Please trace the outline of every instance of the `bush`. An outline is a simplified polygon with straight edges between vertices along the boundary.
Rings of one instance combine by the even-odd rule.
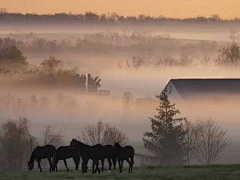
[[[238,44],[234,42],[229,46],[225,47],[220,51],[220,52],[218,56],[215,60],[215,64],[219,65],[230,66],[240,66],[240,48]]]

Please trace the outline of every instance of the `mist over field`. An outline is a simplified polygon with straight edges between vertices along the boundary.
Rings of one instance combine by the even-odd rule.
[[[0,94],[0,122],[5,122],[7,118],[15,118],[19,116],[28,117],[31,123],[30,131],[38,138],[46,125],[51,124],[64,135],[64,143],[68,144],[72,138],[77,138],[85,127],[100,120],[105,123],[109,123],[121,129],[129,138],[129,142],[135,146],[137,152],[148,153],[143,147],[142,137],[145,132],[150,130],[151,124],[148,117],[153,117],[159,104],[158,100],[155,96],[160,94],[170,79],[187,78],[239,78],[239,67],[224,67],[215,65],[214,61],[222,49],[232,43],[231,35],[238,35],[238,26],[232,25],[204,26],[200,30],[199,25],[178,26],[172,25],[161,26],[145,25],[96,25],[86,24],[82,26],[66,25],[40,25],[16,26],[12,24],[4,25],[0,32],[0,45],[4,46],[8,43],[16,45],[22,52],[30,67],[39,66],[42,61],[52,56],[62,61],[65,69],[78,67],[77,72],[86,75],[90,73],[101,78],[101,86],[98,90],[109,90],[111,95],[102,95],[81,91],[77,88],[52,87],[44,85],[41,81],[34,83],[30,75],[16,75],[12,76],[5,74],[0,76],[1,89]],[[240,98],[237,96],[222,100],[195,99],[195,101],[175,102],[177,107],[181,112],[181,117],[186,117],[188,121],[194,122],[204,118],[211,117],[218,120],[225,129],[227,129],[232,140],[232,144],[217,162],[224,163],[239,163],[239,140],[240,133],[238,129],[240,125],[239,106]],[[124,92],[130,92],[133,98],[128,102],[124,102],[123,98]],[[31,98],[35,94],[37,101],[33,106]]]

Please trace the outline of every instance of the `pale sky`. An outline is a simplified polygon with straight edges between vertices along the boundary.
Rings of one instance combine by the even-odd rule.
[[[163,15],[167,17],[178,17],[182,18],[191,17],[195,17],[199,15],[208,16],[215,14],[219,14],[223,18],[231,18],[240,17],[240,0],[0,0],[0,7],[5,8],[10,12],[19,12],[24,13],[28,12],[35,13],[53,13],[62,12],[83,13],[86,11],[90,11],[97,12],[98,14],[111,12],[109,13],[115,12],[122,15],[136,15],[140,14],[151,15],[156,16]]]

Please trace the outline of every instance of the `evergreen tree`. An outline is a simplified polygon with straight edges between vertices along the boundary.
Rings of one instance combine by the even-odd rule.
[[[184,118],[175,118],[176,115],[180,114],[180,111],[175,109],[175,104],[171,104],[169,97],[170,92],[166,87],[159,96],[155,96],[160,100],[160,104],[158,108],[157,107],[158,114],[153,117],[155,118],[149,118],[152,124],[151,127],[152,128],[151,132],[146,132],[143,139],[145,148],[152,152],[154,157],[158,159],[161,165],[179,165],[184,163],[185,150],[184,149],[184,139],[185,131],[183,127],[183,124],[186,119]]]

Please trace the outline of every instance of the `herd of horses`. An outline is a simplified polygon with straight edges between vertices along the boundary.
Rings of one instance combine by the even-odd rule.
[[[104,160],[107,159],[109,165],[108,170],[110,172],[113,165],[113,169],[116,170],[116,163],[118,160],[119,166],[119,171],[121,174],[123,167],[123,163],[126,159],[129,165],[128,173],[132,173],[133,166],[134,162],[134,156],[135,152],[133,146],[127,146],[123,147],[118,143],[115,142],[114,146],[112,145],[104,145],[98,144],[91,146],[83,143],[73,138],[69,146],[62,146],[57,149],[52,145],[41,146],[37,146],[32,153],[30,159],[28,162],[28,167],[31,171],[34,167],[34,161],[36,160],[38,164],[38,168],[42,173],[41,162],[42,159],[48,159],[49,164],[50,168],[49,171],[58,171],[57,165],[59,160],[63,160],[67,170],[69,173],[69,168],[68,168],[66,159],[73,158],[75,165],[75,170],[77,171],[80,163],[80,159],[82,159],[82,173],[87,173],[88,167],[88,163],[91,158],[92,162],[92,172],[93,174],[97,172],[99,173],[104,170]],[[102,169],[99,169],[99,161],[101,161],[101,165]]]

